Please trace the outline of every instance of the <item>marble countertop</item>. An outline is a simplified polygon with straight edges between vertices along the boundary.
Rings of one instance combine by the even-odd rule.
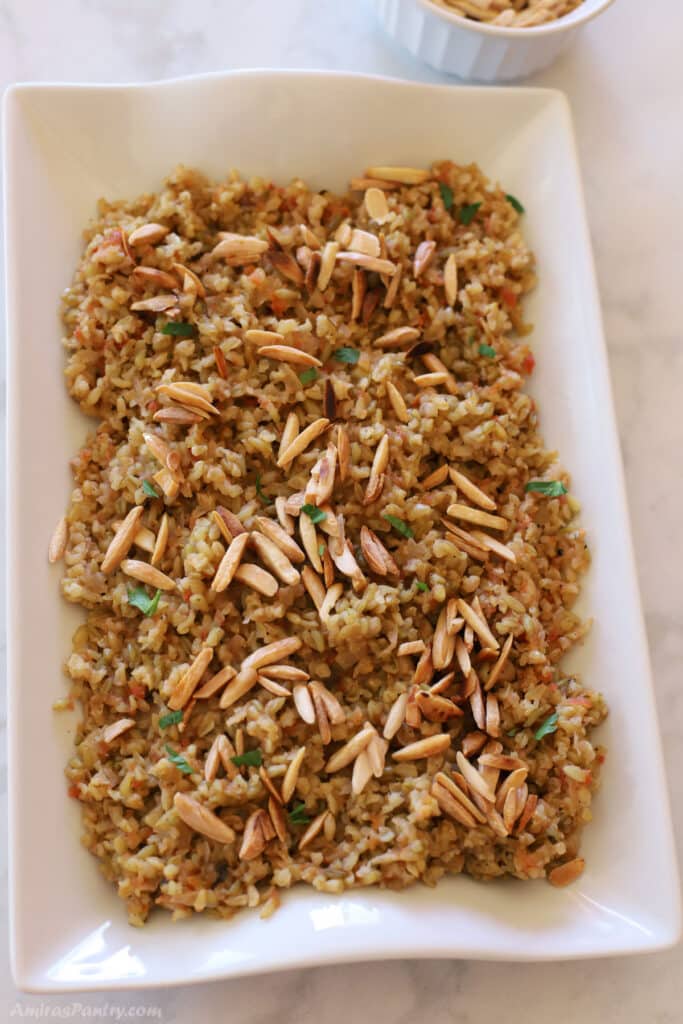
[[[683,340],[678,307],[683,247],[680,219],[683,136],[681,129],[683,6],[676,0],[659,0],[655,12],[636,0],[618,0],[608,13],[587,27],[575,48],[553,67],[530,81],[566,90],[574,112],[601,292],[640,578],[651,650],[672,803],[677,812],[677,839],[683,842],[683,700],[679,677],[683,648],[683,610],[679,579],[683,553],[679,515],[683,497],[680,453],[683,448]],[[111,1019],[149,1009],[163,1023],[201,1021],[339,1024],[343,1021],[408,1022],[420,1017],[437,1024],[548,1021],[558,1024],[675,1024],[683,1019],[683,981],[679,950],[635,959],[538,965],[445,962],[403,962],[325,968],[161,992],[45,998],[17,994],[7,967],[6,857],[2,848],[2,936],[0,940],[0,1015],[5,1019],[33,1014],[81,1019],[101,1014]],[[238,67],[309,67],[367,71],[426,81],[447,80],[398,50],[381,32],[365,0],[195,0],[190,4],[177,0],[0,0],[0,86],[23,80],[120,81],[146,80]],[[6,767],[0,763],[0,800],[6,805]]]

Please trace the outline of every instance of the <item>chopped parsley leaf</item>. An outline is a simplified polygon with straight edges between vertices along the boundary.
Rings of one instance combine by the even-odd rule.
[[[453,207],[453,191],[445,182],[439,182],[439,188],[444,205],[447,211]]]
[[[195,337],[197,334],[197,327],[193,324],[180,321],[177,322],[169,321],[161,329],[162,334],[178,337]]]
[[[557,728],[558,718],[559,717],[557,711],[548,717],[535,732],[535,736],[536,740],[540,741],[546,736],[555,732]]]
[[[424,592],[428,592],[429,588],[427,584],[421,581],[416,581],[416,588],[420,591]]]
[[[184,757],[173,749],[170,745],[166,744],[165,747],[166,752],[169,759],[183,774],[192,774],[193,770]]]
[[[472,221],[481,205],[481,201],[476,203],[468,204],[460,208],[459,213],[459,220],[464,225],[469,225]]]
[[[151,616],[156,612],[161,594],[161,590],[157,589],[153,597],[149,597],[143,585],[128,589],[128,603],[142,611],[144,615]]]
[[[510,204],[519,214],[523,214],[525,211],[523,204],[514,196],[510,194],[506,194],[505,198]]]
[[[255,482],[255,486],[257,494],[259,498],[263,504],[268,505],[272,502],[264,492],[262,488],[261,481],[261,475],[257,474]]]
[[[262,763],[262,754],[261,749],[257,748],[255,749],[244,753],[240,755],[236,755],[231,758],[232,763],[238,766],[260,766]]]
[[[398,533],[407,538],[412,538],[414,535],[412,530],[406,522],[399,518],[390,514],[383,514],[383,518],[385,518]]]
[[[306,386],[314,382],[318,379],[318,372],[316,367],[310,367],[300,373],[299,376],[302,385]]]
[[[528,481],[525,487],[525,492],[536,492],[544,495],[548,497],[558,497],[567,493],[567,489],[563,482],[558,480],[545,481],[539,480]]]
[[[306,812],[305,804],[300,801],[288,814],[288,820],[291,825],[305,825],[309,823],[311,819]]]
[[[338,361],[349,364],[353,364],[357,363],[360,357],[360,351],[351,347],[343,347],[334,351],[333,358]]]
[[[158,724],[161,729],[165,729],[173,725],[175,725],[181,722],[183,717],[183,710],[174,710],[160,717]]]
[[[154,498],[158,498],[159,494],[153,485],[146,478],[142,483],[142,487],[145,494],[150,497]]]
[[[485,356],[489,358],[493,358],[496,354],[495,349],[491,346],[487,344],[481,343],[478,350],[480,355]]]
[[[326,519],[326,512],[323,510],[312,504],[306,504],[302,505],[301,510],[304,513],[309,517],[314,524],[321,522]]]

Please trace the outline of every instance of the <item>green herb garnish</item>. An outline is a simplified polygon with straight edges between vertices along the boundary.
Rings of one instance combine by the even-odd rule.
[[[324,556],[325,552],[326,549],[324,544],[320,544],[318,548],[318,552],[321,557]]]
[[[161,593],[159,588],[151,599],[148,595],[143,585],[138,587],[128,589],[128,603],[137,608],[147,616],[152,616],[157,610]]]
[[[358,362],[360,355],[360,351],[351,347],[343,347],[334,351],[333,358],[337,361],[350,364],[354,364]]]
[[[450,210],[453,204],[453,191],[445,182],[439,182],[439,188],[444,205],[446,210]]]
[[[518,727],[513,727],[513,728],[507,731],[506,734],[508,736],[513,737],[518,733],[519,729]]]
[[[300,801],[288,814],[288,820],[291,825],[305,825],[309,823],[311,819],[306,812],[305,804]]]
[[[197,327],[193,324],[186,322],[173,322],[169,321],[160,329],[162,334],[178,337],[195,337],[197,334]]]
[[[183,710],[175,710],[164,715],[159,718],[159,728],[165,729],[182,721],[183,715]]]
[[[412,538],[414,535],[412,530],[406,522],[399,518],[389,514],[384,514],[383,516],[394,528],[398,533],[407,538]]]
[[[255,487],[257,494],[259,498],[263,504],[268,505],[272,502],[264,492],[262,488],[261,481],[261,475],[257,474],[255,482]]]
[[[263,758],[261,750],[258,748],[244,753],[240,755],[231,756],[231,762],[237,766],[261,766]]]
[[[525,486],[525,492],[536,492],[544,495],[548,497],[558,497],[567,493],[567,489],[563,482],[558,480],[545,481],[539,480],[534,480],[528,482]]]
[[[481,343],[478,350],[480,355],[490,358],[495,357],[496,353],[494,348],[487,344]]]
[[[428,592],[429,588],[427,584],[421,581],[416,581],[415,585],[418,590],[424,592]]]
[[[469,225],[472,221],[481,205],[481,202],[471,203],[460,208],[459,213],[459,220],[464,225]]]
[[[166,752],[169,759],[183,774],[192,774],[193,770],[184,757],[173,749],[170,745],[166,744],[165,747]]]
[[[299,378],[303,386],[305,386],[314,382],[318,379],[318,372],[316,367],[310,367],[300,373]]]
[[[555,732],[557,728],[558,718],[558,713],[556,712],[548,717],[541,725],[535,733],[536,740],[540,741],[546,736]]]
[[[301,511],[305,513],[311,520],[315,524],[316,524],[326,519],[326,512],[314,505],[310,504],[305,504],[301,506]]]
[[[158,498],[159,494],[156,490],[154,486],[146,479],[142,483],[142,488],[145,494],[150,497],[154,498]]]
[[[505,198],[510,204],[519,214],[523,214],[525,211],[525,209],[521,202],[514,196],[510,194],[506,194]]]

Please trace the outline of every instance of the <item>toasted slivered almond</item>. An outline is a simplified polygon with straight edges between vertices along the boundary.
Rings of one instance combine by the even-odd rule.
[[[489,556],[486,550],[476,545],[469,543],[459,535],[452,531],[450,525],[446,523],[447,527],[446,539],[459,550],[469,555],[472,559],[485,562]]]
[[[334,694],[330,691],[319,681],[313,680],[307,685],[313,697],[317,696],[322,702],[329,720],[333,724],[342,724],[346,719],[346,715],[342,706]]]
[[[370,478],[377,477],[384,473],[388,466],[389,460],[389,439],[387,434],[384,434],[376,448],[371,469]]]
[[[462,740],[462,750],[465,757],[469,758],[474,756],[479,753],[486,744],[488,737],[482,732],[476,730],[468,733]]]
[[[192,290],[198,296],[202,298],[206,297],[206,291],[198,275],[190,268],[178,262],[173,262],[172,267],[182,282],[184,291]]]
[[[134,539],[135,546],[149,553],[153,552],[155,541],[155,536],[152,530],[145,527],[140,527],[137,532]],[[119,525],[117,522],[115,528]]]
[[[239,566],[250,538],[249,533],[240,533],[230,543],[218,566],[213,580],[211,584],[211,590],[216,593],[220,593],[227,589],[232,581]]]
[[[328,419],[332,420],[337,418],[337,401],[333,383],[329,378],[324,381],[323,398],[323,410],[324,414]],[[336,449],[335,456],[336,458]]]
[[[192,829],[219,843],[228,844],[234,842],[235,834],[232,828],[225,823],[215,814],[197,800],[185,793],[177,792],[174,797],[174,807],[182,821]]]
[[[337,449],[335,445],[330,443],[323,454],[311,469],[310,479],[305,492],[306,502],[321,506],[325,504],[331,497],[334,487],[337,458]]]
[[[495,515],[457,503],[449,505],[447,512],[452,518],[458,519],[499,530],[505,530],[508,525],[508,521],[502,517]]]
[[[165,467],[152,476],[152,480],[158,485],[169,500],[173,500],[177,495],[179,491],[179,483],[173,474]]]
[[[497,651],[501,645],[492,633],[486,622],[477,614],[475,610],[462,599],[458,597],[457,602],[457,608],[461,615],[480,639],[484,646]]]
[[[165,512],[162,517],[157,535],[155,540],[151,558],[151,562],[152,566],[156,566],[161,560],[165,552],[168,541],[169,531],[169,521],[168,516]]]
[[[320,833],[323,828],[328,815],[330,811],[325,810],[315,818],[313,820],[305,831],[300,840],[298,846],[299,851],[304,850]]]
[[[222,737],[219,734],[214,741],[206,757],[204,768],[204,777],[206,781],[210,783],[216,778],[218,770],[221,764],[221,760],[219,750],[220,741]]]
[[[501,784],[496,794],[495,805],[500,813],[503,809],[504,803],[509,791],[518,787],[525,783],[528,772],[528,766],[525,765],[512,771]]]
[[[236,674],[235,670],[231,665],[226,665],[217,673],[213,676],[201,687],[193,692],[193,696],[195,700],[200,699],[208,699],[225,686]]]
[[[251,545],[265,565],[286,585],[294,585],[300,581],[300,573],[295,568],[287,556],[277,544],[261,533],[253,533],[249,535]]]
[[[182,425],[191,425],[203,422],[204,417],[197,412],[177,406],[165,406],[154,413],[153,419],[157,422],[167,422]]]
[[[268,813],[275,834],[279,840],[284,844],[287,840],[287,822],[284,810],[278,800],[270,797],[268,801]],[[278,894],[273,890],[274,895]]]
[[[463,640],[460,636],[456,636],[455,647],[455,656],[462,673],[466,678],[469,676],[471,669],[471,661],[465,644]]]
[[[229,543],[237,536],[248,532],[238,517],[233,513],[219,504],[214,511],[214,519],[224,537]]]
[[[314,724],[316,716],[315,710],[311,696],[306,685],[302,684],[298,684],[294,686],[292,693],[296,709],[302,720],[308,724]]]
[[[383,731],[383,735],[385,739],[390,740],[396,735],[402,726],[405,719],[406,710],[408,702],[408,693],[403,693],[398,696],[390,708]]]
[[[330,586],[318,611],[321,622],[326,624],[335,605],[342,595],[344,591],[343,583],[335,583]]]
[[[395,561],[374,532],[363,524],[360,533],[360,543],[363,554],[370,569],[378,575],[382,576],[389,575],[399,575],[400,573]]]
[[[213,658],[214,650],[210,647],[203,647],[189,667],[176,684],[168,703],[169,709],[178,710],[184,707],[192,696],[202,676]]]
[[[433,677],[434,669],[432,658],[432,654],[431,645],[427,645],[416,666],[413,678],[413,682],[418,685],[429,683]]]
[[[273,782],[268,774],[266,767],[263,764],[259,766],[259,776],[263,785],[273,799],[279,804],[281,803],[281,797]]]
[[[325,765],[324,770],[329,773],[334,773],[348,766],[369,744],[371,740],[376,733],[373,727],[367,724],[331,756]]]
[[[403,270],[403,266],[399,264],[395,273],[392,277],[383,302],[384,309],[389,310],[394,306],[397,297],[401,282]]]
[[[290,464],[296,457],[304,452],[309,446],[329,425],[330,420],[324,417],[320,417],[308,426],[295,437],[287,447],[279,456],[276,464],[280,467],[284,467]]]
[[[426,271],[433,261],[436,250],[436,242],[432,240],[424,240],[418,246],[415,253],[413,264],[413,269],[414,277],[417,279]]]
[[[513,641],[513,635],[511,632],[506,639],[500,654],[487,679],[484,685],[485,690],[491,690],[497,682],[509,656]]]
[[[380,179],[407,185],[417,185],[429,180],[432,176],[432,172],[428,170],[406,167],[399,167],[384,166],[380,167],[374,167],[366,169],[365,176],[369,178]]]
[[[111,572],[118,567],[132,546],[139,527],[139,522],[144,510],[143,506],[136,506],[130,510],[116,531],[113,538],[108,547],[101,565],[101,571],[106,574]]]
[[[123,718],[104,727],[100,734],[100,740],[108,745],[121,735],[126,732],[136,724],[134,719],[130,718]]]
[[[288,513],[286,505],[288,500],[283,496],[279,496],[275,498],[275,507],[279,523],[285,533],[292,537],[295,529],[295,523],[294,518]]]
[[[416,328],[406,326],[395,328],[375,339],[372,343],[373,347],[385,349],[398,348],[409,344],[419,338],[421,332]]]
[[[317,286],[320,291],[325,291],[330,282],[340,247],[338,242],[334,241],[330,241],[325,244],[322,251],[320,268],[318,277]]]
[[[312,249],[317,250],[321,248],[321,243],[317,236],[309,226],[302,222],[299,226],[300,231],[303,242]]]
[[[477,727],[486,732],[486,715],[484,698],[480,683],[473,668],[468,677],[468,688],[471,712]]]
[[[454,702],[430,691],[419,691],[416,697],[416,702],[424,718],[431,722],[442,723],[453,717],[462,717],[464,713]]]
[[[281,800],[286,805],[294,794],[302,765],[306,755],[306,747],[303,746],[298,749],[287,767],[281,786]],[[311,702],[311,723],[314,719],[314,710]],[[310,721],[307,717],[304,721]],[[307,694],[309,692],[303,688]]]
[[[465,496],[475,504],[488,511],[493,511],[497,508],[495,502],[491,499],[475,484],[466,476],[451,466],[449,471],[452,482],[460,489]]]
[[[322,744],[324,746],[330,743],[332,738],[329,720],[325,706],[319,695],[312,689],[309,683],[308,687],[315,711],[315,717]]]
[[[468,787],[466,782],[462,776],[457,776],[460,781],[460,786],[456,783],[455,779],[441,772],[435,775],[434,780],[437,784],[442,786],[451,796],[457,802],[478,822],[482,824],[486,822],[486,816],[469,797],[465,791]],[[465,789],[461,788],[463,785]]]
[[[281,457],[290,445],[299,434],[299,422],[298,417],[295,411],[290,411],[285,422],[279,448],[278,457]]]
[[[390,215],[386,196],[383,189],[373,186],[366,189],[364,197],[364,204],[369,218],[381,224],[385,222]]]
[[[420,485],[423,490],[427,490],[441,485],[448,478],[448,468],[447,464],[442,464],[420,481]]]
[[[137,301],[131,304],[130,308],[132,311],[151,312],[163,312],[168,310],[177,305],[178,300],[176,294],[159,294],[146,299]]]
[[[178,287],[178,281],[170,274],[157,268],[142,266],[137,266],[133,271],[131,276],[143,284],[148,283],[153,285],[157,285],[166,289],[174,289]]]
[[[444,288],[447,302],[449,306],[454,306],[457,300],[458,292],[458,270],[456,257],[454,253],[451,253],[446,262],[444,270]]]
[[[355,268],[353,272],[352,281],[352,300],[351,319],[354,321],[360,317],[362,310],[363,303],[366,293],[366,276],[364,271],[360,268]]]
[[[223,709],[231,706],[244,696],[257,684],[258,677],[257,670],[253,667],[249,666],[247,667],[242,667],[235,677],[229,682],[220,699],[219,706]]]
[[[514,563],[516,562],[516,556],[512,549],[495,538],[479,530],[473,530],[472,534],[476,541],[491,552],[497,554],[505,560]]]
[[[344,221],[337,227],[334,233],[334,240],[339,243],[340,247],[344,248],[348,247],[352,233],[352,227],[348,221]]]
[[[484,558],[488,558],[488,549],[480,545],[479,541],[474,537],[473,533],[455,525],[455,523],[442,516],[442,522],[451,534],[455,536],[457,543],[463,542],[466,547],[480,553]]]
[[[331,587],[335,581],[335,568],[328,547],[326,546],[321,556],[323,567],[323,580],[326,587]]]
[[[412,684],[408,693],[408,699],[405,712],[405,722],[410,728],[419,729],[422,724],[422,714],[417,703],[417,696],[420,691],[418,685]]]
[[[446,607],[447,629],[451,635],[456,635],[460,630],[464,624],[464,620],[458,616],[457,609],[457,598],[450,598],[447,603]]]
[[[576,858],[556,867],[551,870],[548,875],[548,880],[554,887],[563,887],[568,885],[575,881],[583,872],[585,867],[585,862],[584,858]]]
[[[255,523],[261,533],[275,544],[287,557],[291,562],[300,563],[305,561],[305,555],[299,546],[281,525],[266,517],[259,516],[255,518]]]
[[[260,329],[247,329],[244,334],[244,339],[251,344],[257,344],[260,346],[281,345],[285,340],[284,335],[278,332]]]
[[[134,246],[145,245],[153,245],[166,237],[170,229],[158,223],[150,222],[135,229],[129,234],[127,239],[128,245]]]
[[[331,539],[328,545],[328,550],[337,569],[344,575],[351,579],[354,592],[359,593],[365,589],[367,581],[357,562],[349,541],[337,537]]]
[[[397,650],[397,656],[403,656],[421,654],[426,650],[426,646],[424,640],[419,640],[410,641],[400,644]]]
[[[258,648],[246,657],[241,664],[241,669],[254,668],[258,670],[270,665],[275,664],[295,653],[301,648],[302,642],[299,637],[289,636],[262,646]]]
[[[442,754],[449,748],[451,740],[448,734],[438,733],[410,744],[393,753],[394,760],[399,761],[408,761],[421,759]]]
[[[450,791],[443,786],[438,784],[435,780],[432,784],[430,791],[431,795],[435,798],[441,811],[468,828],[477,825],[475,820],[465,807],[454,798]]]
[[[496,797],[494,793],[477,771],[465,757],[461,751],[456,752],[456,760],[462,774],[468,785],[472,790],[477,792],[483,799],[492,805],[495,803]]]
[[[274,360],[307,367],[319,367],[323,365],[320,360],[314,356],[302,350],[290,345],[267,345],[259,347],[258,351],[258,355],[265,358],[269,358]]]
[[[322,573],[323,569],[321,558],[318,547],[318,540],[315,525],[312,520],[307,514],[304,513],[299,516],[299,531],[303,547],[313,567],[318,573]],[[309,590],[309,584],[305,578],[304,583]]]
[[[258,673],[258,682],[263,688],[276,697],[290,698],[291,692],[284,686],[269,678],[261,673]]]
[[[350,463],[350,443],[347,428],[340,423],[337,428],[336,437],[336,444],[338,457],[339,475],[340,480],[343,484],[347,477]]]
[[[363,252],[341,251],[336,254],[336,262],[347,262],[369,271],[374,271],[380,274],[392,275],[396,272],[397,266],[392,261],[369,255]]]
[[[397,190],[400,186],[400,182],[366,176],[361,177],[355,177],[350,180],[349,187],[351,191],[365,191],[370,188],[376,188],[390,191]]]
[[[355,796],[360,795],[372,776],[372,763],[368,755],[367,750],[363,750],[357,757],[354,763],[352,774],[351,785],[352,792]]]
[[[221,239],[211,252],[212,259],[222,259],[230,266],[238,266],[258,262],[263,255],[268,249],[268,242],[253,236],[240,235],[228,232],[220,232]]]
[[[246,821],[239,853],[240,860],[248,861],[260,856],[270,838],[274,837],[275,831],[266,810],[258,809],[251,814]]]
[[[465,625],[463,633],[463,637],[464,641],[467,651],[471,654],[473,648],[474,636],[474,631],[469,623]]]
[[[277,592],[279,588],[277,579],[270,573],[255,564],[242,562],[235,572],[233,579],[245,585],[263,595],[269,597],[273,597]]]
[[[529,794],[525,803],[524,808],[517,824],[517,834],[522,833],[534,815],[538,802],[538,796],[535,794]]]
[[[293,682],[307,681],[310,677],[306,671],[290,664],[269,664],[261,670],[262,674],[271,679]]]
[[[386,740],[381,738],[373,727],[370,743],[365,752],[370,762],[372,770],[372,774],[377,778],[381,778],[384,772],[387,751],[388,751],[389,744]]]
[[[372,257],[380,257],[380,242],[378,237],[373,233],[357,228],[352,230],[349,241],[345,243],[346,247],[350,250],[368,255]]]
[[[436,387],[440,385],[445,384],[449,376],[447,372],[432,372],[414,376],[414,383],[420,388]]]
[[[175,589],[176,583],[171,578],[154,567],[145,562],[133,559],[126,559],[121,562],[121,569],[129,576],[153,587],[165,591],[169,591]]]
[[[166,442],[158,434],[148,433],[143,433],[143,439],[152,454],[162,466],[167,466],[167,460],[171,450]]]
[[[448,689],[452,683],[455,677],[455,671],[450,671],[430,686],[429,692],[434,695],[440,695]]]
[[[520,791],[517,789],[510,789],[507,794],[503,805],[502,816],[504,825],[508,832],[512,830],[516,820],[524,806],[524,800],[520,800]]]
[[[301,572],[301,579],[309,595],[313,601],[318,611],[319,611],[325,599],[326,590],[323,582],[320,578],[309,566],[305,566]]]
[[[235,737],[235,744],[236,754],[240,756],[244,753],[244,731],[242,727],[241,727],[236,730]]]
[[[486,701],[486,722],[485,731],[490,736],[496,737],[500,735],[500,714],[498,701],[494,694],[488,694]]]
[[[512,755],[500,753],[481,753],[478,759],[478,763],[485,767],[495,768],[502,771],[512,771],[525,767],[525,763],[519,758]]]
[[[448,392],[453,395],[458,395],[458,385],[453,375],[442,361],[432,351],[426,351],[419,354],[423,364],[430,373],[446,374],[446,378],[443,382]]]
[[[48,548],[48,559],[50,563],[54,563],[60,560],[64,554],[68,540],[68,525],[66,517],[63,516],[58,522],[50,540]]]
[[[218,415],[218,411],[211,403],[206,396],[205,392],[197,390],[191,386],[191,382],[175,382],[168,384],[164,384],[157,386],[156,391],[183,405],[188,406],[213,415]]]
[[[390,381],[386,381],[385,384],[387,395],[398,420],[403,423],[407,423],[409,419],[408,410],[404,399],[397,387]]]
[[[277,250],[271,250],[269,254],[269,258],[272,265],[283,277],[300,287],[304,285],[304,276],[301,268],[290,253]]]
[[[448,631],[447,627],[448,623],[446,606],[441,611],[438,618],[432,642],[432,662],[435,670],[441,670],[447,668],[453,659],[455,651],[455,638]]]

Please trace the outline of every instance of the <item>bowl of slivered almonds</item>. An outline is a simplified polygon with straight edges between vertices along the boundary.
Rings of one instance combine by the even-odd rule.
[[[437,69],[468,79],[480,81],[507,81],[527,76],[551,64],[576,36],[584,24],[607,9],[614,0],[375,0],[376,10],[386,30],[415,56]]]

